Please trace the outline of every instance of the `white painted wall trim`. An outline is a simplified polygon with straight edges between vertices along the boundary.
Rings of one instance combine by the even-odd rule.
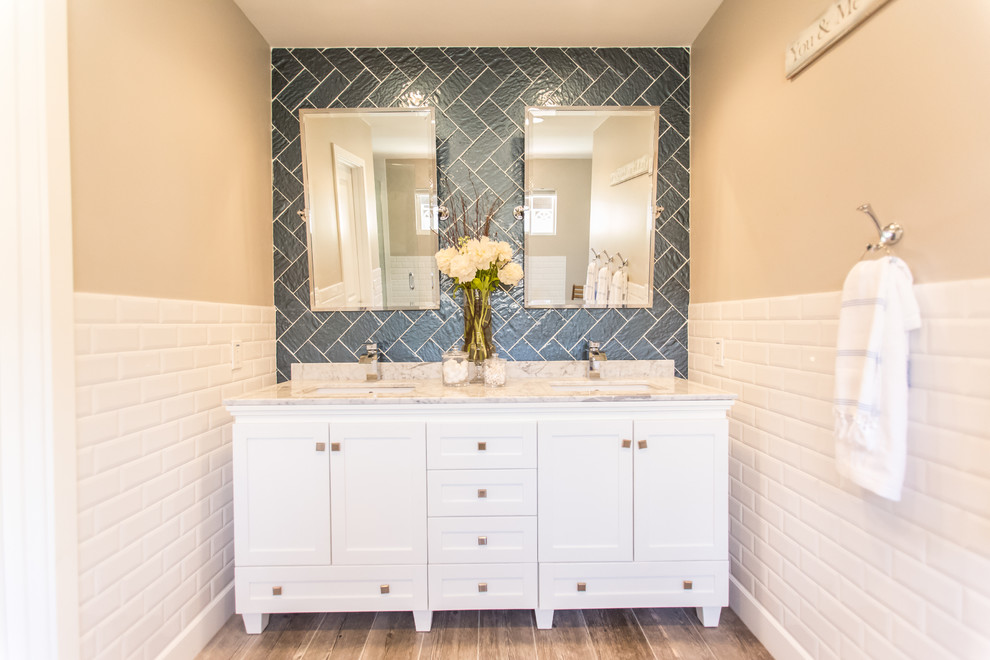
[[[171,644],[162,651],[157,660],[187,660],[194,657],[203,649],[234,613],[235,606],[234,591],[234,586],[232,582],[193,620]]]
[[[730,575],[729,584],[730,607],[776,660],[813,660],[812,656],[803,649],[794,637],[787,632],[783,627],[735,578]]]
[[[3,0],[0,4],[0,87],[14,92],[0,108],[0,238],[0,292],[6,308],[0,319],[0,658],[71,659],[78,657],[78,626],[76,504],[71,221],[71,193],[69,170],[66,0]]]

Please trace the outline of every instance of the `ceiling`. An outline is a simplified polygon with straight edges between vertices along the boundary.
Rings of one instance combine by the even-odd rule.
[[[527,111],[526,146],[526,157],[562,159],[592,158],[594,142],[594,132],[608,119],[620,121],[624,118],[633,117],[635,122],[648,122],[629,124],[624,130],[636,131],[640,127],[653,131],[651,119],[655,122],[656,117],[652,109],[643,109],[537,109]],[[645,143],[650,144],[649,133],[643,133]]]
[[[496,46],[564,47],[568,46],[635,47],[689,46],[723,0],[486,0],[234,0],[271,47]]]

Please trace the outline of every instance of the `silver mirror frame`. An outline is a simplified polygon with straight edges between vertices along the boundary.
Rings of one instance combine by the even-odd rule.
[[[298,213],[306,223],[306,245],[309,281],[309,299],[310,310],[316,312],[335,312],[423,310],[440,309],[440,290],[439,269],[434,274],[434,287],[433,304],[429,306],[383,306],[379,308],[374,305],[331,307],[317,305],[314,272],[313,234],[311,224],[311,205],[305,146],[306,142],[304,117],[308,115],[333,114],[399,114],[416,113],[426,115],[430,120],[431,139],[430,152],[432,159],[430,186],[430,202],[433,208],[438,208],[437,184],[436,129],[436,113],[433,107],[397,107],[395,108],[303,108],[299,110],[300,132],[300,147],[302,159],[304,197],[304,209]],[[434,231],[435,242],[434,253],[439,249],[439,234]]]
[[[657,192],[657,184],[659,164],[660,108],[656,106],[526,106],[524,115],[525,121],[524,175],[523,190],[524,199],[528,199],[533,191],[530,180],[531,169],[528,164],[531,142],[531,136],[533,112],[549,110],[571,112],[612,111],[652,111],[653,117],[652,165],[650,174],[651,182],[651,198],[649,202],[649,209],[658,209]],[[656,222],[660,212],[650,212],[651,221],[649,235],[649,256],[648,281],[645,304],[614,307],[587,307],[583,305],[568,304],[562,305],[538,304],[529,304],[528,282],[524,280],[526,287],[524,294],[524,309],[622,309],[652,308],[657,283],[653,281],[653,273],[656,259],[655,248]],[[530,255],[530,234],[524,229],[524,259]],[[521,216],[529,209],[520,205],[513,211]]]

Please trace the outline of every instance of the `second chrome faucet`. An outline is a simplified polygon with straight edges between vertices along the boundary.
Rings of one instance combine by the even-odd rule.
[[[364,346],[364,354],[360,355],[358,360],[360,364],[368,365],[368,369],[366,376],[366,381],[378,381],[380,377],[379,363],[380,351],[376,343],[366,343]]]
[[[592,379],[599,379],[601,376],[601,362],[608,360],[606,354],[600,350],[600,346],[599,342],[593,341],[588,341],[588,377]]]

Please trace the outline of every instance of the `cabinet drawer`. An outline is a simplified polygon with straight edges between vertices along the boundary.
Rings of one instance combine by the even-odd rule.
[[[616,563],[584,564],[580,563],[540,564],[540,607],[544,609],[571,609],[629,607],[655,607],[728,606],[728,561],[686,562]]]
[[[429,569],[429,610],[525,609],[537,608],[537,563],[516,564],[431,565]]]
[[[235,568],[235,596],[237,613],[264,613],[422,610],[427,608],[427,569],[425,565],[401,566],[241,567]],[[383,593],[383,585],[387,585],[387,593]]]
[[[430,516],[522,516],[535,515],[537,511],[537,491],[536,470],[431,470],[428,474],[428,507]]]
[[[499,423],[458,422],[453,423],[429,423],[427,429],[427,464],[430,469],[492,469],[537,468],[536,423]]]
[[[533,562],[537,561],[537,517],[488,517],[439,517],[429,519],[429,560],[431,564],[458,563],[510,563]]]

